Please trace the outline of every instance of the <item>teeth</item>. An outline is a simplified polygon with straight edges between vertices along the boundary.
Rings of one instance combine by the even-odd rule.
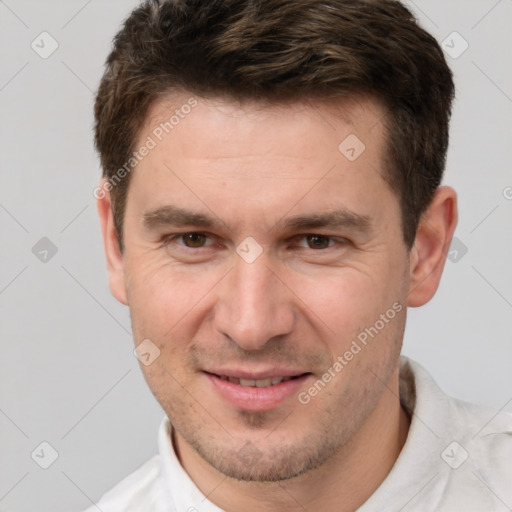
[[[268,379],[261,379],[256,381],[256,387],[262,388],[260,387],[266,387],[271,386],[272,380],[271,378],[266,378]]]
[[[252,379],[240,379],[240,385],[249,387],[253,387],[256,386],[256,382],[260,382]]]
[[[292,377],[275,377],[257,380],[253,379],[241,379],[234,377],[221,376],[221,379],[229,381],[229,382],[241,385],[245,387],[256,387],[260,388],[267,387],[279,384],[282,382],[285,382],[292,379]]]

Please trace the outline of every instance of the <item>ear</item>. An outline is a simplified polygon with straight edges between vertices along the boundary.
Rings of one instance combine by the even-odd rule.
[[[97,203],[97,207],[100,220],[109,277],[109,286],[112,294],[117,300],[126,305],[128,304],[127,298],[123,256],[120,247],[118,235],[114,222],[112,210],[110,192],[103,181],[98,188],[101,192],[98,196]]]
[[[408,299],[408,307],[415,307],[421,306],[428,302],[434,295],[439,285],[444,266],[458,218],[457,209],[457,194],[451,187],[442,186],[437,189],[429,207],[420,220],[414,244],[410,254],[410,281]]]

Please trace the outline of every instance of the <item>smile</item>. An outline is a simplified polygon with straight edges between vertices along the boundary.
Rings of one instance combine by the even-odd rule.
[[[238,384],[245,387],[256,387],[261,388],[265,387],[274,386],[292,379],[296,378],[298,377],[274,377],[262,379],[246,379],[234,377],[230,377],[223,375],[219,376],[222,380],[226,380],[234,384]]]
[[[219,373],[203,372],[207,378],[213,391],[222,401],[239,410],[258,411],[267,411],[284,405],[286,401],[298,394],[312,374],[291,371],[282,373],[289,373],[289,375],[281,375],[277,372],[269,372],[265,375],[258,375],[241,372],[236,376],[235,370],[228,375],[220,371]]]

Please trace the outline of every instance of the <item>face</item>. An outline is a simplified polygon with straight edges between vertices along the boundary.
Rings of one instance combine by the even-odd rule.
[[[136,345],[149,338],[161,353],[151,364],[141,366],[148,384],[171,421],[180,440],[220,472],[237,479],[266,481],[290,478],[317,467],[344,448],[382,402],[386,385],[395,374],[404,330],[409,278],[409,254],[403,242],[398,199],[385,182],[383,110],[377,103],[366,99],[333,106],[301,103],[280,107],[240,106],[226,102],[200,100],[166,133],[157,130],[188,97],[184,97],[155,104],[139,137],[139,147],[150,137],[157,143],[137,165],[131,177],[124,222],[124,249],[117,278],[110,282],[116,297],[129,304]]]

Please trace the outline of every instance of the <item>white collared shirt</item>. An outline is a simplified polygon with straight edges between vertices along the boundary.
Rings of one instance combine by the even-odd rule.
[[[512,414],[463,402],[445,395],[421,366],[402,355],[400,371],[400,396],[402,404],[412,417],[410,428],[406,442],[392,469],[380,486],[357,511],[362,512],[512,512]],[[165,416],[159,429],[158,437],[159,453],[122,481],[85,512],[97,512],[98,508],[103,512],[223,512],[204,496],[181,466],[172,446],[169,420]]]

